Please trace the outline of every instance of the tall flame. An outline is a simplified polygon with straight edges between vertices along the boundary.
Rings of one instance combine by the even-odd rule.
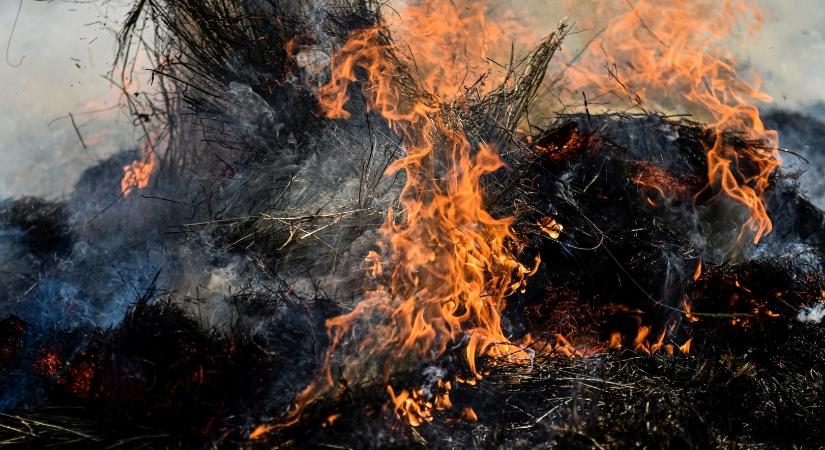
[[[743,225],[740,240],[749,231],[755,244],[773,228],[763,196],[768,187],[770,174],[782,163],[778,151],[778,137],[776,131],[765,129],[756,104],[772,100],[760,87],[761,80],[747,81],[737,70],[735,57],[724,49],[729,41],[741,42],[754,34],[761,27],[762,17],[758,6],[749,0],[698,1],[694,0],[629,0],[625,2],[599,2],[595,12],[588,11],[589,17],[610,17],[610,22],[588,46],[585,53],[566,70],[565,87],[575,92],[586,92],[591,99],[615,95],[629,98],[639,106],[652,104],[665,109],[680,107],[708,122],[715,134],[714,143],[707,153],[709,188],[725,193],[748,209],[749,217]],[[725,140],[728,132],[762,144],[736,148]],[[597,25],[593,23],[584,23],[584,28]]]
[[[490,145],[472,146],[449,104],[460,97],[464,88],[490,72],[491,41],[502,43],[503,29],[487,21],[481,4],[470,1],[428,0],[408,7],[400,14],[405,19],[392,34],[404,43],[403,51],[389,43],[381,27],[354,32],[334,59],[331,81],[317,91],[318,100],[326,117],[344,119],[351,115],[346,109],[350,84],[358,79],[357,72],[367,74],[363,92],[369,110],[381,115],[404,140],[406,153],[387,169],[389,173],[403,171],[406,176],[398,210],[391,210],[381,230],[385,239],[380,250],[367,256],[371,272],[383,286],[368,292],[351,312],[327,321],[330,344],[324,361],[323,376],[308,386],[298,398],[292,417],[296,421],[304,406],[324,396],[336,393],[341,382],[352,384],[382,377],[387,380],[393,371],[413,368],[446,352],[450,344],[466,342],[466,357],[470,370],[479,377],[476,359],[479,355],[503,355],[518,350],[504,334],[500,315],[507,295],[521,288],[531,271],[516,259],[520,249],[511,229],[512,218],[495,218],[485,210],[481,177],[502,168],[502,162]],[[388,389],[393,399],[410,399],[416,396]],[[403,67],[413,67],[412,56],[417,75],[406,73]],[[410,423],[420,423],[420,418],[412,418]]]

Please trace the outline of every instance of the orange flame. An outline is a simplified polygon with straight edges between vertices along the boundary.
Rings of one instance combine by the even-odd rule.
[[[480,378],[476,358],[481,355],[506,358],[522,351],[504,335],[500,316],[507,295],[524,287],[525,279],[536,270],[525,267],[515,258],[521,249],[511,229],[512,218],[494,218],[485,208],[481,177],[504,167],[494,149],[487,144],[472,146],[450,105],[461,97],[465,87],[490,74],[492,43],[508,43],[501,28],[487,21],[482,3],[468,1],[426,0],[401,12],[404,20],[393,33],[415,59],[390,44],[382,26],[354,32],[334,58],[331,81],[317,91],[317,99],[326,118],[348,119],[349,86],[363,73],[366,78],[363,89],[368,111],[379,113],[404,140],[406,154],[389,166],[388,173],[403,171],[406,176],[398,211],[389,211],[381,231],[385,239],[381,254],[371,251],[366,260],[374,279],[388,271],[388,285],[369,291],[350,313],[326,321],[330,342],[321,376],[300,393],[289,419],[294,424],[305,406],[338,390],[339,382],[355,383],[383,376],[386,380],[395,371],[416,366],[444,354],[450,344],[466,339],[466,360],[475,378]],[[416,426],[429,421],[437,405],[449,405],[449,398],[430,399],[417,390],[396,392],[391,386],[386,387],[396,414]],[[416,77],[404,71],[404,67],[416,67]]]
[[[679,347],[679,348],[681,352],[686,354],[690,352],[690,350],[692,342],[692,338],[689,338],[685,343],[680,346]]]
[[[702,274],[703,268],[703,263],[701,257],[698,261],[696,268],[692,277],[692,280],[695,281],[699,280]]]
[[[121,182],[121,192],[124,197],[128,197],[134,189],[145,189],[149,184],[151,177],[157,166],[158,161],[150,141],[152,137],[148,137],[141,150],[141,157],[128,165],[124,166],[124,173]]]
[[[407,390],[403,390],[396,395],[394,389],[388,385],[387,390],[396,417],[405,421],[414,427],[431,422],[435,411],[449,409],[452,405],[449,395],[451,388],[451,383],[448,381],[439,380],[436,386],[435,392],[426,392],[421,389],[416,389],[411,392]]]
[[[640,0],[635,2],[598,2],[596,13],[587,12],[591,17],[611,17],[610,23],[588,47],[582,57],[568,68],[565,74],[567,86],[574,93],[584,91],[592,98],[614,95],[628,98],[640,108],[649,103],[666,110],[681,106],[706,121],[714,131],[715,142],[707,153],[709,188],[722,191],[747,209],[749,217],[743,224],[739,239],[749,230],[754,244],[773,229],[763,196],[769,185],[769,176],[781,163],[778,151],[778,137],[776,132],[765,128],[756,105],[772,99],[760,89],[760,79],[750,83],[737,72],[735,58],[723,49],[727,40],[742,40],[754,34],[761,27],[762,17],[758,7],[750,0],[697,1],[693,0]],[[730,144],[725,137],[730,132],[748,140],[762,143],[739,148]]]
[[[650,334],[651,330],[649,326],[641,326],[637,332],[631,347],[633,351],[649,354],[654,354],[663,350],[669,355],[673,355],[674,343],[664,343],[669,330],[672,330],[672,324],[662,331],[655,340],[651,340]],[[608,345],[608,349],[623,349],[623,337],[620,332],[615,331],[611,333]],[[686,342],[681,345],[676,347],[683,353],[688,353],[690,349],[692,338],[689,338]]]

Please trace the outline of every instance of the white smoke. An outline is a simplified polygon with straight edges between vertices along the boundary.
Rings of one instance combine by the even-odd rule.
[[[825,303],[817,303],[817,304],[810,306],[802,308],[797,316],[797,320],[804,323],[814,323],[819,324],[825,317]]]
[[[78,3],[67,1],[44,2],[23,0],[21,13],[13,35],[11,34],[18,8],[18,0],[0,1],[0,87],[0,161],[0,197],[31,195],[59,197],[69,192],[84,169],[123,148],[135,146],[139,135],[135,133],[131,118],[123,111],[116,109],[91,114],[87,112],[114,107],[119,93],[101,76],[110,70],[115,53],[115,34],[130,2],[123,0]],[[75,122],[88,146],[84,149],[68,115],[74,113]],[[4,61],[7,49],[9,62]]]

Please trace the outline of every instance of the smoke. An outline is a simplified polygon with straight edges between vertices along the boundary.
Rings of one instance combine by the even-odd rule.
[[[3,121],[5,146],[15,149],[26,143],[24,150],[5,153],[0,196],[18,197],[25,194],[62,198],[65,214],[48,214],[50,203],[6,201],[1,209],[3,254],[12,256],[0,265],[3,295],[0,314],[14,314],[37,327],[111,327],[118,324],[135,301],[164,294],[177,299],[206,327],[228,332],[240,313],[227,302],[241,292],[253,296],[288,290],[296,296],[354,299],[360,292],[364,255],[375,246],[375,229],[384,221],[379,212],[398,197],[398,181],[380,176],[398,148],[383,125],[362,122],[329,127],[312,124],[310,104],[301,98],[311,92],[312,68],[323,55],[319,48],[300,48],[299,66],[307,70],[308,81],[292,75],[281,82],[277,101],[255,84],[273,74],[257,73],[254,67],[241,67],[232,79],[212,87],[221,99],[214,110],[191,120],[181,119],[175,139],[189,161],[179,173],[171,162],[164,173],[154,174],[151,186],[124,199],[118,189],[124,166],[137,156],[133,149],[138,135],[130,121],[123,120],[126,130],[118,129],[120,111],[98,115],[74,114],[87,145],[84,149],[67,113],[90,99],[108,98],[113,103],[118,96],[99,75],[111,68],[114,39],[105,20],[125,14],[116,4],[52,5],[25,5],[14,50],[30,55],[19,69],[4,68],[2,73],[16,93]],[[81,37],[82,46],[59,45],[49,51],[37,50],[34,17],[60,25],[38,39],[67,41],[66,36]],[[60,240],[62,249],[55,254],[26,244],[41,239],[40,222]],[[65,66],[57,63],[80,48],[88,52]],[[318,29],[326,16],[316,8],[309,12]],[[2,18],[11,17],[12,6],[7,1],[0,10]],[[49,134],[47,117],[67,116],[53,123],[56,131]],[[78,24],[96,22],[90,46],[89,31]],[[95,129],[108,130],[98,141],[89,140]],[[248,251],[246,258],[232,252],[240,248]],[[332,49],[332,42],[321,41],[319,46]],[[78,22],[61,20],[67,14]],[[78,88],[68,93],[64,84]]]
[[[40,2],[24,0],[20,16],[8,48],[10,63],[16,63],[25,56],[18,68],[4,62],[0,63],[0,100],[0,118],[0,198],[25,195],[59,197],[70,193],[83,170],[121,149],[136,146],[137,138],[130,116],[116,106],[119,93],[103,76],[110,70],[115,53],[115,34],[129,2],[121,0],[91,3],[59,2]],[[0,39],[4,51],[12,29],[18,5],[17,1],[0,1]],[[69,116],[70,111],[86,146],[82,145]]]
[[[822,57],[825,52],[825,12],[820,1],[814,0],[759,0],[766,12],[766,22],[760,35],[745,51],[749,63],[764,77],[767,90],[774,98],[773,107],[816,113],[816,106],[825,100],[825,61]],[[825,115],[820,113],[819,119],[825,119]]]
[[[797,320],[801,322],[807,322],[815,324],[819,324],[825,317],[825,304],[821,303],[810,306],[802,308],[797,316]]]

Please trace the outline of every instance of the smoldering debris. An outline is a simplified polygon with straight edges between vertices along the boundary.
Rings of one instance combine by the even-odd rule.
[[[149,146],[117,155],[86,172],[71,197],[58,202],[29,198],[5,201],[0,208],[0,246],[7,257],[0,269],[0,440],[25,446],[137,448],[406,447],[488,448],[765,447],[823,445],[825,424],[825,335],[820,321],[823,292],[823,213],[801,193],[790,172],[774,172],[764,198],[775,229],[757,245],[740,235],[744,209],[709,187],[707,153],[717,136],[699,123],[651,114],[566,114],[519,131],[566,27],[507,70],[514,83],[483,93],[472,88],[441,113],[464,132],[476,152],[483,142],[496,145],[507,166],[484,178],[486,208],[496,217],[513,216],[525,267],[540,259],[524,289],[508,297],[502,321],[507,338],[523,346],[520,359],[480,358],[480,379],[466,366],[467,335],[423,364],[389,372],[389,379],[339,379],[337,392],[307,406],[293,422],[284,420],[297,397],[323,366],[330,341],[325,322],[353,310],[365,293],[370,252],[376,252],[388,210],[397,207],[404,175],[386,176],[387,168],[408,150],[402,136],[369,106],[368,94],[349,89],[351,118],[333,121],[320,114],[315,90],[326,81],[333,57],[350,32],[382,24],[378,5],[368,0],[319,1],[139,1],[125,22],[120,57],[124,68],[130,67],[137,42],[151,51],[159,94],[129,100]],[[160,165],[145,189],[121,190],[122,168],[149,151]],[[388,400],[388,386],[409,386],[426,411],[413,426],[401,407]],[[411,99],[426,95],[405,68],[395,81]],[[763,145],[730,132],[723,140],[734,149]],[[140,33],[155,23],[155,41]]]

